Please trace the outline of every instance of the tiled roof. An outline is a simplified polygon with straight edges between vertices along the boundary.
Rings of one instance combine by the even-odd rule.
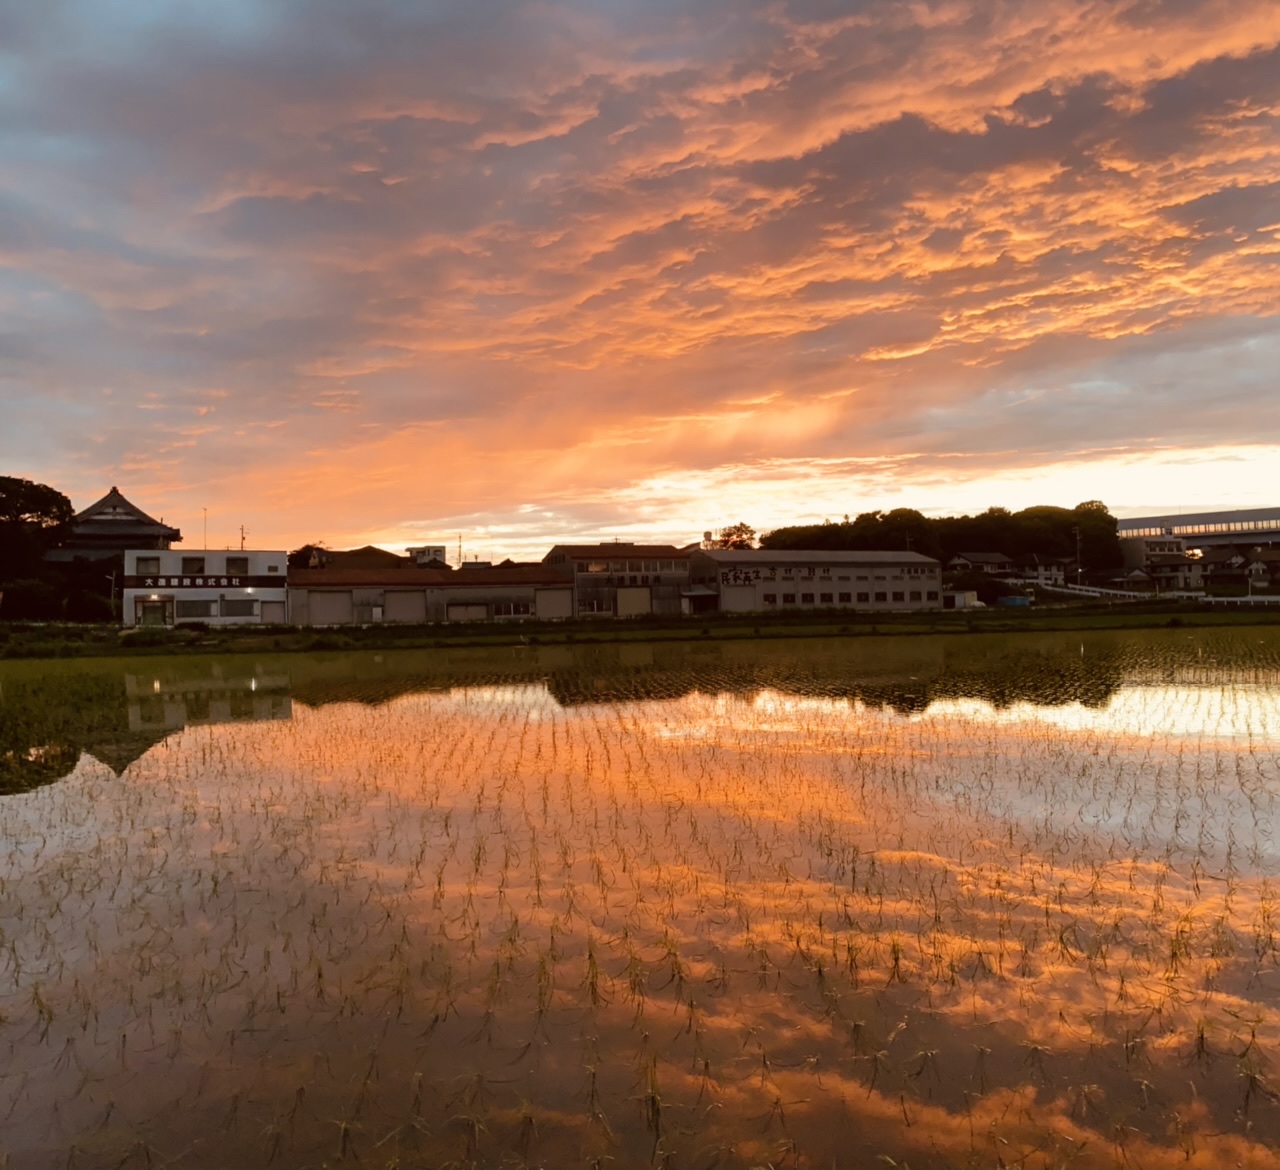
[[[548,557],[558,554],[576,558],[595,558],[616,560],[653,558],[664,559],[684,559],[690,555],[690,549],[663,544],[642,545],[609,542],[589,545],[572,545],[562,544],[554,546],[547,555]]]
[[[886,563],[924,565],[938,565],[938,560],[918,553],[904,550],[816,550],[760,549],[745,550],[711,549],[703,551],[699,554],[720,563],[741,564],[775,563],[880,564]]]
[[[544,565],[451,570],[419,567],[415,565],[385,568],[334,566],[321,569],[289,569],[288,585],[292,587],[319,588],[331,587],[456,588],[477,588],[519,585],[569,585],[570,579],[565,571]]]

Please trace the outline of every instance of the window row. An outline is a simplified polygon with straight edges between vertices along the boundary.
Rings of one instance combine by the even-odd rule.
[[[178,599],[175,604],[175,617],[189,619],[221,617],[252,617],[257,615],[257,599],[239,599],[225,598],[220,600],[188,599]]]
[[[675,572],[679,570],[687,570],[687,563],[683,561],[678,562],[670,560],[618,561],[593,560],[576,562],[576,572],[593,574],[606,573],[644,573]]]
[[[891,600],[896,603],[911,602],[918,603],[924,601],[937,602],[939,597],[938,591],[911,590],[907,591],[874,591],[875,603],[887,603]],[[852,604],[855,598],[851,592],[823,592],[818,594],[803,592],[798,595],[800,605],[811,605]],[[861,604],[871,604],[873,594],[869,591],[856,593],[856,603]],[[764,593],[763,598],[764,605],[778,605],[779,597],[778,593]],[[788,605],[797,604],[797,593],[782,593],[781,604]]]
[[[229,555],[224,558],[210,558],[202,556],[182,556],[181,561],[181,574],[185,576],[217,575],[221,573],[244,576],[250,573],[249,556]],[[161,558],[157,556],[140,556],[136,558],[135,574],[140,576],[149,575],[157,575],[161,573]],[[220,559],[224,560],[224,567],[220,569],[207,567]],[[267,565],[267,573],[276,573],[280,571],[278,565]]]

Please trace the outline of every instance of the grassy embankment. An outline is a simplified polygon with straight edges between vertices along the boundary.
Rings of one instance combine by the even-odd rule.
[[[627,620],[409,625],[305,629],[288,626],[199,629],[194,628],[125,630],[107,625],[0,623],[0,658],[51,658],[202,653],[416,648],[680,640],[726,638],[851,637],[892,634],[977,633],[1156,628],[1163,626],[1208,627],[1280,624],[1280,609],[1227,610],[1196,603],[1159,602],[1112,605],[1104,602],[1081,605],[1056,605],[1024,610],[998,609],[902,614],[808,611],[762,615],[706,614],[683,618],[648,617]]]

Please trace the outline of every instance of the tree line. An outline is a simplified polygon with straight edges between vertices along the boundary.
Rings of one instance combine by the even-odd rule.
[[[976,515],[929,517],[911,508],[865,512],[838,522],[780,527],[762,535],[759,546],[774,549],[868,550],[911,550],[941,560],[944,564],[961,553],[1000,553],[1012,558],[1027,555],[1074,560],[1078,552],[1086,571],[1113,570],[1123,563],[1116,520],[1103,502],[1087,501],[1071,509],[1039,505],[1014,512],[997,506]]]

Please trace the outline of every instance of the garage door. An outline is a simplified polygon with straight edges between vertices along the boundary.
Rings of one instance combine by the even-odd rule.
[[[352,600],[350,592],[324,592],[313,590],[309,592],[310,619],[311,625],[327,625],[348,624],[352,623]]]
[[[406,622],[421,623],[426,621],[426,608],[425,593],[421,591],[393,591],[389,590],[385,593],[384,610],[384,620],[391,622]]]
[[[285,603],[281,601],[262,601],[260,611],[261,622],[268,624],[285,624]]]
[[[476,621],[488,620],[488,606],[482,603],[450,603],[447,608],[447,620],[451,622]]]

